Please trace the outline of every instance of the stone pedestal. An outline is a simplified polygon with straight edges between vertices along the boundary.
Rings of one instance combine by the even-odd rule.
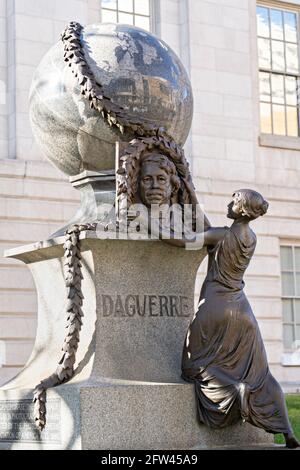
[[[73,217],[68,221],[69,222],[50,236],[53,238],[63,236],[67,228],[75,224],[92,223],[96,220],[104,218],[104,212],[114,215],[115,211],[114,207],[115,203],[116,189],[116,184],[115,169],[99,172],[87,171],[86,170],[77,175],[70,177],[69,180],[73,187],[80,191],[80,205]]]
[[[205,255],[204,251],[188,251],[155,241],[104,240],[92,232],[82,232],[81,241],[83,271],[84,317],[77,357],[76,376],[68,383],[47,391],[47,426],[42,433],[35,429],[32,417],[32,391],[35,385],[55,371],[61,352],[65,331],[66,292],[63,275],[63,237],[9,251],[8,255],[26,262],[33,275],[38,293],[38,325],[35,346],[29,361],[18,376],[0,389],[0,448],[87,449],[179,449],[208,448],[227,445],[270,444],[273,440],[272,436],[250,425],[240,424],[223,430],[213,431],[198,423],[196,404],[193,385],[180,380],[181,353],[188,325],[194,310],[194,285],[197,269]]]

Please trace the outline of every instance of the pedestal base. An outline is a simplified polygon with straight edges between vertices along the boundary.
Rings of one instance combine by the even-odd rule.
[[[109,221],[110,215],[114,220],[115,214],[115,207],[114,209],[116,193],[115,170],[111,170],[101,173],[86,170],[79,174],[69,178],[69,180],[72,184],[72,186],[80,191],[80,197],[81,201],[80,206],[69,222],[51,235],[51,238],[59,237],[64,235],[66,230],[71,226],[75,224],[92,223],[97,220],[102,220],[107,218]],[[105,212],[107,212],[107,216],[103,217]]]
[[[198,423],[194,386],[181,380],[181,356],[185,335],[194,311],[194,286],[197,270],[205,254],[205,250],[189,251],[167,245],[159,241],[107,240],[92,232],[81,232],[81,247],[83,280],[82,284],[84,317],[76,359],[75,375],[70,382],[47,391],[47,422],[45,430],[41,433],[35,428],[32,401],[34,387],[56,370],[65,334],[66,308],[67,301],[63,269],[63,239],[59,238],[12,250],[7,254],[26,263],[32,272],[37,287],[39,304],[37,336],[34,349],[28,363],[17,377],[0,389],[0,448],[9,449],[186,449],[255,444],[271,445],[274,437],[249,425],[241,424],[222,430],[212,430]]]
[[[68,384],[49,390],[47,404],[48,408],[46,429],[41,433],[34,427],[32,416],[32,393],[11,391],[7,393],[0,392],[0,405],[2,420],[0,428],[0,449],[78,449],[105,450],[124,449],[128,450],[147,449],[167,449],[171,450],[192,449],[205,449],[225,447],[245,447],[250,445],[271,446],[274,441],[273,436],[248,424],[242,423],[220,430],[213,430],[198,423],[194,388],[193,384],[177,383],[140,383],[129,381],[108,381],[100,384],[89,382],[78,384]],[[11,418],[5,431],[4,427],[5,408]]]

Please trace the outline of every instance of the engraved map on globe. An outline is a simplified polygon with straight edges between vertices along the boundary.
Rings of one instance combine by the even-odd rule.
[[[178,144],[183,145],[188,135],[192,119],[193,102],[191,86],[186,72],[179,58],[163,41],[152,34],[134,26],[115,24],[95,24],[84,27],[81,34],[85,58],[97,82],[103,85],[105,95],[111,98],[113,102],[123,107],[131,118],[139,118],[165,128]],[[127,133],[122,134],[106,122],[98,111],[90,108],[88,99],[80,93],[78,82],[64,60],[63,44],[60,40],[44,57],[35,73],[30,93],[30,118],[34,134],[45,155],[61,170],[68,175],[75,175],[85,170],[102,172],[114,170],[115,144],[117,140],[129,142],[134,136]]]

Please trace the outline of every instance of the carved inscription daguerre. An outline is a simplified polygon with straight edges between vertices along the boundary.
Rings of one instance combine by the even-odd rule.
[[[188,297],[181,295],[158,295],[154,294],[150,295],[138,295],[134,294],[122,295],[114,295],[102,294],[101,299],[101,316],[113,318],[126,317],[136,318],[143,317],[167,317],[171,318],[182,317],[189,317],[191,307],[188,303]]]

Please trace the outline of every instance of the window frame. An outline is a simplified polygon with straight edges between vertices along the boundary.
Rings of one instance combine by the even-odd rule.
[[[257,53],[258,51],[258,38],[263,38],[258,35],[257,22],[257,7],[264,7],[268,9],[273,9],[277,10],[291,12],[296,14],[297,38],[297,42],[292,44],[297,44],[298,60],[298,73],[274,71],[272,68],[272,54],[271,57],[271,65],[270,69],[266,69],[259,66],[259,58],[257,54],[258,66],[258,81],[259,119],[259,129],[260,133],[259,142],[261,146],[287,148],[299,150],[300,146],[300,7],[299,9],[300,3],[293,5],[286,3],[274,1],[256,1],[255,18],[256,16],[256,33]],[[277,134],[273,133],[274,128],[273,125],[272,92],[272,87],[271,78],[272,74],[276,75],[280,75],[284,77],[284,98],[285,126],[286,134]],[[289,105],[286,105],[285,82],[285,76],[292,76],[296,78],[296,93],[297,105],[292,107],[296,108],[297,112],[297,125],[298,135],[296,136],[287,135],[287,114],[286,110]],[[266,103],[271,105],[271,121],[272,133],[266,133],[261,130],[261,114],[260,107],[261,103]],[[269,73],[270,77],[270,102],[261,101],[260,94],[260,72]],[[290,43],[289,41],[285,41],[285,33],[283,27],[283,40],[277,40],[283,44]],[[271,48],[271,29],[269,39]],[[284,56],[286,55],[284,46]]]
[[[281,241],[279,249],[286,247],[292,248],[293,269],[289,270],[282,268],[281,259],[280,260],[281,287],[281,300],[282,322],[282,340],[283,344],[284,352],[290,354],[294,354],[300,350],[300,337],[297,339],[296,332],[296,325],[300,325],[300,323],[296,323],[296,318],[294,317],[292,322],[288,322],[284,321],[283,312],[283,300],[291,300],[293,304],[293,312],[295,311],[294,306],[295,300],[300,300],[300,294],[296,295],[297,291],[296,278],[296,274],[299,271],[296,271],[295,252],[295,248],[300,248],[300,242],[287,241],[285,242]],[[282,287],[282,274],[285,272],[293,273],[294,291],[295,295],[284,295]],[[284,335],[283,331],[284,329],[284,325],[293,325],[293,331],[295,339],[295,342],[299,342],[299,346],[295,348],[291,348],[285,347],[284,342]]]
[[[102,6],[102,0],[98,0],[100,1],[100,20],[102,23],[102,9],[116,12],[117,16],[117,21],[119,13],[123,13],[132,14],[134,19],[135,16],[141,16],[147,18],[149,18],[149,25],[150,27],[149,32],[154,33],[156,32],[156,4],[156,0],[149,0],[149,15],[136,14],[135,11],[135,0],[133,2],[133,12],[131,13],[121,10],[119,10],[118,5],[118,0],[116,0],[116,9],[110,9],[103,7]]]

